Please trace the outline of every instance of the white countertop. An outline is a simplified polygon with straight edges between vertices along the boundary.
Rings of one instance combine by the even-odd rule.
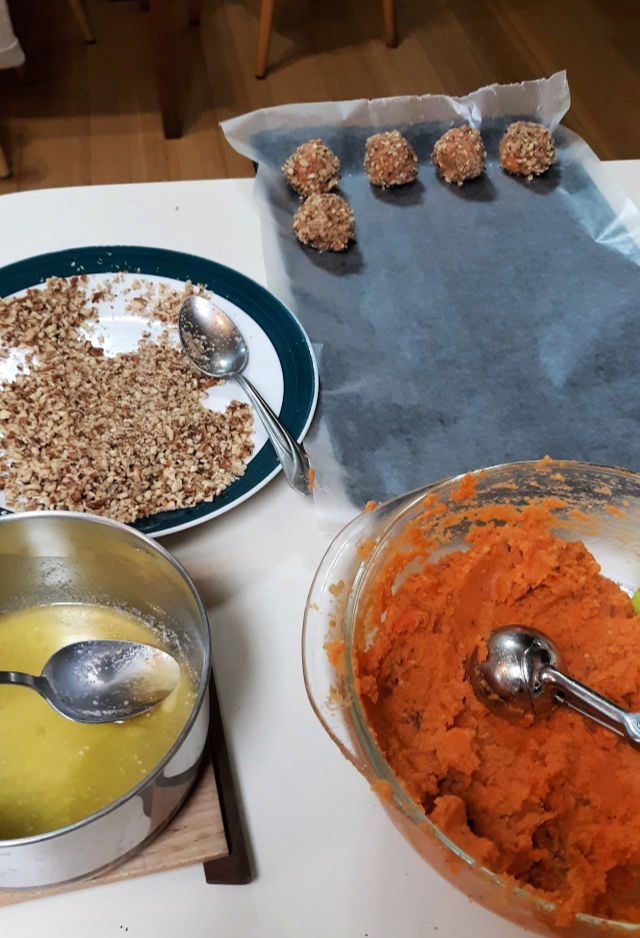
[[[256,880],[245,886],[206,885],[201,866],[36,900],[0,910],[0,933],[7,938],[125,938],[217,938],[258,935],[262,938],[392,938],[457,937],[473,929],[474,938],[518,938],[526,933],[472,903],[436,875],[396,832],[368,785],[344,759],[318,723],[308,703],[303,684],[300,654],[302,616],[308,587],[330,537],[317,531],[312,501],[292,492],[280,475],[253,498],[211,522],[162,540],[192,575],[210,615],[218,693],[256,865]],[[258,214],[252,199],[252,179],[87,187],[11,194],[0,197],[0,265],[59,248],[104,244],[150,245],[204,255],[265,283]],[[607,163],[605,167],[640,206],[640,160]]]

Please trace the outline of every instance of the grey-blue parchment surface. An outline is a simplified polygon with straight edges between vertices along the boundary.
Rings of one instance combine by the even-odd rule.
[[[444,477],[503,462],[538,458],[544,455],[640,468],[640,214],[607,180],[600,163],[585,142],[558,124],[570,105],[564,72],[547,79],[508,86],[491,86],[460,99],[434,96],[290,106],[259,111],[227,122],[222,128],[233,146],[257,163],[256,196],[259,200],[269,286],[299,318],[317,350],[321,391],[318,411],[307,442],[317,481],[317,506],[322,518],[344,521],[370,499],[380,501]],[[292,218],[300,202],[281,174],[282,163],[304,140],[319,137],[341,158],[340,193],[356,215],[357,241],[345,253],[320,253],[299,244],[292,233]],[[498,165],[498,143],[510,121],[521,118],[541,121],[554,132],[559,161],[548,173],[531,181],[507,175]],[[445,130],[466,120],[481,131],[487,152],[487,174],[458,188],[442,182],[430,161],[433,144]],[[372,133],[395,127],[405,134],[419,156],[419,177],[413,184],[388,191],[371,186],[363,170],[365,142]]]

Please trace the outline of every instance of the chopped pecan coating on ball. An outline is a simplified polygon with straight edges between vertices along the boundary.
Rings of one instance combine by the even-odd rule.
[[[521,175],[530,180],[536,175],[540,175],[546,172],[556,161],[556,152],[552,134],[542,125],[534,122],[518,121],[511,124],[502,138],[500,144],[500,164],[508,172],[515,175]]]
[[[340,174],[340,163],[338,157],[319,139],[312,139],[302,144],[284,163],[282,170],[288,183],[298,194],[304,198],[316,193],[328,192],[337,185]]]
[[[344,251],[351,241],[355,240],[355,221],[353,213],[347,202],[338,195],[328,193],[311,195],[298,209],[293,220],[293,230],[300,242],[321,252],[328,251]]]
[[[386,188],[407,184],[414,181],[418,174],[418,158],[413,148],[402,134],[397,129],[376,134],[367,139],[364,163],[364,167],[370,181],[374,185]]]
[[[447,183],[462,186],[465,181],[479,177],[486,169],[486,153],[479,130],[466,125],[459,127],[454,127],[444,133],[435,144],[432,153],[432,161],[442,177]]]

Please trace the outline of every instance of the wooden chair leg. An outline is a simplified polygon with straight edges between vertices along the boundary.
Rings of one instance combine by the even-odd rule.
[[[398,43],[395,10],[395,4],[394,0],[382,0],[383,4],[384,30],[385,42],[388,47],[395,47]]]
[[[95,43],[95,38],[83,0],[68,0],[68,4],[74,15],[81,29],[85,42],[90,43]]]
[[[203,0],[189,0],[188,13],[188,21],[190,25],[196,25],[200,24]]]
[[[149,0],[149,8],[151,31],[151,48],[162,115],[164,134],[166,138],[176,138],[181,136],[181,122],[179,110],[177,70],[173,28],[171,0]]]
[[[5,178],[11,176],[11,168],[2,145],[0,143],[0,178]]]
[[[258,30],[256,64],[255,73],[257,78],[263,78],[266,73],[266,67],[268,52],[273,20],[274,6],[274,0],[261,0]]]

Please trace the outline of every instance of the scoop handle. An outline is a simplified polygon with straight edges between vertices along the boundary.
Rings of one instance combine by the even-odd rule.
[[[556,701],[564,704],[587,718],[624,737],[634,745],[640,746],[640,714],[626,711],[601,695],[553,667],[546,667],[540,675],[543,681],[551,685],[555,692]]]
[[[293,489],[306,495],[311,493],[308,456],[303,446],[295,440],[251,382],[238,373],[235,378],[250,399],[268,434],[277,456],[282,466],[285,477]]]

